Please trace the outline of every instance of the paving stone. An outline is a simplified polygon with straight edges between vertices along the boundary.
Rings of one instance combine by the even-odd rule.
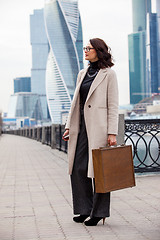
[[[68,174],[68,163],[66,154],[53,149],[34,140],[22,137],[11,135],[3,135],[0,139],[0,207],[1,211],[0,218],[0,240],[78,240],[104,240],[108,239],[113,240],[160,240],[160,212],[159,208],[160,198],[160,174],[136,175],[136,187],[122,190],[116,191],[111,194],[111,217],[106,219],[104,227],[101,221],[96,227],[87,227],[83,224],[73,223],[72,206],[72,199],[70,181]]]

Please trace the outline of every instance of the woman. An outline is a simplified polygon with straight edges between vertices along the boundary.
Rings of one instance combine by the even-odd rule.
[[[107,144],[111,146],[116,144],[116,137],[118,130],[118,91],[116,75],[114,71],[110,68],[113,66],[112,57],[106,44],[102,39],[94,38],[89,41],[88,45],[84,47],[85,55],[85,59],[90,62],[89,67],[80,71],[78,75],[76,88],[70,111],[63,136],[64,141],[69,141],[68,148],[69,170],[69,174],[71,175],[74,215],[80,214],[72,219],[76,222],[83,222],[88,226],[95,226],[103,218],[103,224],[106,217],[109,217],[110,213],[110,193],[95,193],[92,187],[92,180],[94,176],[92,157],[92,150],[101,147],[105,147]],[[91,216],[89,220],[85,221],[89,216]]]

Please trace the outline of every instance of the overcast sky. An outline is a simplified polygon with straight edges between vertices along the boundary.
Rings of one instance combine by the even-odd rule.
[[[0,75],[0,110],[4,111],[8,110],[9,97],[13,92],[13,79],[17,77],[31,76],[31,53],[30,36],[29,15],[32,14],[34,9],[40,9],[44,7],[44,0],[0,0]],[[115,63],[114,69],[117,74],[119,86],[119,96],[120,104],[129,104],[129,82],[128,59],[128,34],[132,33],[132,7],[131,0],[79,0],[79,8],[82,20],[83,34],[84,45],[86,45],[89,39],[95,37],[103,38],[111,48]]]

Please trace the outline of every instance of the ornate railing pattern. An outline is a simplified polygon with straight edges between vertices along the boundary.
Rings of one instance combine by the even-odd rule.
[[[154,119],[152,120],[125,120],[125,145],[132,145],[134,164],[135,172],[155,172],[160,171],[160,119]],[[6,133],[19,135],[34,139],[48,145],[61,151],[67,152],[67,142],[63,141],[62,137],[64,130],[64,125],[51,125],[53,126],[40,127],[31,129],[22,129],[14,130],[6,132]]]
[[[133,156],[134,162],[135,172],[151,172],[160,171],[160,120],[158,119],[150,119],[146,120],[126,120],[125,123],[125,142],[128,146],[128,144],[132,144]]]

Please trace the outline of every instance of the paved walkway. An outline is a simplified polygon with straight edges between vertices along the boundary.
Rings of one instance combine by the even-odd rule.
[[[104,227],[101,222],[95,227],[87,227],[83,224],[79,224],[72,221],[72,208],[70,182],[68,174],[66,154],[53,149],[34,140],[22,137],[10,135],[3,135],[0,138],[0,240],[64,240],[118,240],[160,240],[160,175],[140,176],[136,177],[137,186],[131,189],[120,190],[112,193],[111,206],[111,217],[107,219]]]

